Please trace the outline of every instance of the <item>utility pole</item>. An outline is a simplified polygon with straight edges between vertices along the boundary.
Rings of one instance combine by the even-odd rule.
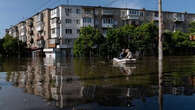
[[[163,110],[163,91],[162,93],[163,85],[162,87],[163,81],[163,51],[162,36],[163,29],[162,25],[163,27],[163,23],[162,8],[162,0],[159,0],[158,7],[159,5],[159,31],[158,46],[158,64],[159,80],[159,110]]]
[[[159,61],[162,60],[163,60],[163,52],[162,39],[162,31],[163,33],[162,29],[163,31],[162,27],[163,23],[162,12],[162,0],[159,0],[159,4],[158,2],[159,6],[159,32],[158,45],[158,57]]]

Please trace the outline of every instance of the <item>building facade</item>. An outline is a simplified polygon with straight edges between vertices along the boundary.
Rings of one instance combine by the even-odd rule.
[[[73,47],[74,41],[78,38],[80,31],[81,27],[91,26],[97,28],[105,36],[108,29],[110,28],[114,28],[122,26],[126,24],[130,24],[133,25],[138,26],[144,23],[153,22],[157,25],[159,20],[158,11],[155,11],[143,9],[139,9],[117,8],[106,7],[92,6],[66,5],[60,5],[55,8],[51,9],[46,9],[36,14],[27,20],[23,21],[18,24],[7,29],[7,33],[15,37],[24,42],[26,42],[28,47],[34,50],[41,49],[45,52],[47,56],[51,56],[55,57],[59,55],[66,56],[72,56],[73,51]],[[186,12],[182,13],[178,12],[171,12],[163,11],[163,29],[173,31],[179,30],[187,33],[187,29],[192,21],[195,21],[195,14],[191,14]]]

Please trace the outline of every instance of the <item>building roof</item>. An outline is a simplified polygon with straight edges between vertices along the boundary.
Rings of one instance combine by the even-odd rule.
[[[98,8],[113,9],[128,10],[133,10],[142,11],[155,12],[159,12],[156,10],[148,10],[144,8],[140,9],[126,8],[112,7],[98,6],[94,6],[90,5],[92,6],[86,5],[59,5],[53,8],[47,8],[40,11],[28,18],[22,21],[17,24],[10,27],[10,28],[17,25],[21,23],[23,23],[29,19],[30,19],[39,14],[47,10],[50,10],[55,9],[61,6],[64,7],[76,7],[91,8]],[[163,13],[180,13],[192,15],[195,15],[195,13],[180,12],[175,12],[167,11],[163,11]]]

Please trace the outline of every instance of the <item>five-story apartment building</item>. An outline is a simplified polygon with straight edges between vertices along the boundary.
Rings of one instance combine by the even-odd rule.
[[[7,33],[15,37],[24,42],[26,42],[28,47],[34,51],[41,50],[45,52],[47,56],[51,56],[55,57],[59,55],[66,56],[71,56],[73,52],[73,46],[74,42],[79,36],[80,30],[82,27],[91,26],[97,28],[105,36],[108,29],[110,28],[114,28],[122,26],[126,24],[129,24],[137,26],[145,23],[153,21],[157,26],[159,21],[158,12],[159,11],[155,11],[143,9],[116,8],[107,7],[93,6],[66,5],[60,5],[55,8],[51,9],[46,9],[38,13],[26,20],[21,22],[7,30],[6,29]],[[188,27],[191,22],[195,20],[195,14],[191,14],[186,12],[182,13],[178,12],[171,12],[163,11],[163,29],[173,31],[180,30],[186,32]]]

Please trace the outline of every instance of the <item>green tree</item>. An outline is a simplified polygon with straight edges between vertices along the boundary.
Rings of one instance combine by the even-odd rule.
[[[189,30],[188,28],[189,33],[195,33],[195,21],[191,22],[189,25]]]
[[[113,29],[108,30],[107,34],[106,35],[106,46],[103,46],[107,48],[107,54],[110,56],[117,56],[121,50],[121,49],[125,48],[129,48],[132,49],[133,47],[132,42],[134,38],[134,33],[135,27],[131,25],[126,25],[124,26],[119,28]]]
[[[77,56],[90,56],[92,54],[98,54],[100,46],[104,41],[104,38],[100,32],[96,29],[90,26],[86,27],[85,27],[81,29],[79,38],[75,41],[74,46],[74,55]]]
[[[177,31],[173,33],[173,43],[174,43],[176,48],[187,48],[192,47],[192,44],[190,40],[189,39],[189,34],[179,31]]]
[[[17,43],[17,39],[16,39],[9,35],[7,33],[4,38],[2,39],[4,39],[3,46],[3,47],[5,51],[6,56],[9,55],[7,56],[17,54],[17,49],[18,47]]]
[[[136,47],[138,47],[135,49],[142,53],[144,54],[145,52],[148,53],[157,54],[157,45],[158,31],[158,27],[152,22],[150,23],[142,24],[142,25],[137,27],[135,32],[136,32],[135,38],[136,37],[135,39],[134,39]]]
[[[14,38],[11,36],[7,34],[6,34],[4,38],[3,39],[3,43],[2,44],[4,52],[3,54],[6,56],[15,56],[24,54],[26,50],[26,43],[18,40],[19,39]]]
[[[164,35],[164,44],[163,42],[165,54],[172,55],[176,55],[180,54],[184,55],[187,50],[188,52],[188,48],[190,50],[193,46],[193,42],[189,40],[189,35],[190,34],[179,31],[175,31],[177,32],[166,32],[162,35]]]
[[[4,54],[3,43],[3,39],[0,39],[0,56]]]

